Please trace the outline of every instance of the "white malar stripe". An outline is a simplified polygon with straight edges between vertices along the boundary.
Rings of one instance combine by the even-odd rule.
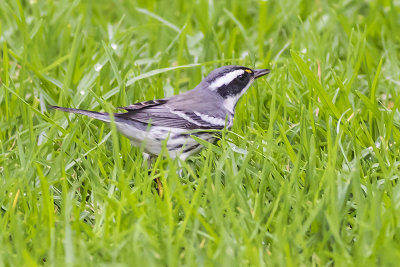
[[[197,113],[199,112],[194,112],[195,114],[201,118],[201,120],[202,120],[213,125],[221,126],[225,126],[225,120],[220,118],[213,117],[205,114]]]
[[[242,90],[240,94],[231,96],[225,99],[223,103],[224,107],[231,113],[233,114],[235,109],[235,107],[237,103],[240,98],[247,90],[250,86],[252,84],[253,80],[251,80],[243,90]]]
[[[223,104],[226,109],[231,113],[233,114],[234,112],[235,107],[238,100],[238,97],[236,96],[230,96],[232,97],[228,97],[225,101],[224,99],[224,104]]]
[[[240,69],[228,73],[225,75],[217,79],[209,86],[210,90],[214,91],[224,85],[226,85],[228,84],[240,75],[244,73],[244,70]]]

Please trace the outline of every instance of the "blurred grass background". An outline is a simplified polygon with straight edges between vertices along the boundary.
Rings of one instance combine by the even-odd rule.
[[[342,265],[395,266],[400,261],[399,107],[400,73],[399,54],[400,2],[387,0],[291,1],[208,1],[204,0],[136,1],[77,0],[73,1],[6,0],[0,2],[0,80],[0,266],[124,265],[223,265],[277,265],[300,266]],[[212,69],[227,64],[272,68],[268,78],[258,80],[238,104],[233,129],[218,142],[183,164],[182,178],[177,175],[178,162],[161,157],[150,171],[139,149],[131,147],[128,140],[115,132],[114,128],[81,116],[68,115],[46,108],[50,104],[97,110],[107,110],[145,100],[168,96],[191,89]],[[164,181],[165,198],[158,197],[152,180],[158,176]]]

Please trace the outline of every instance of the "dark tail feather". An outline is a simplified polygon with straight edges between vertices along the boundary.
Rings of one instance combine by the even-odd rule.
[[[66,112],[72,113],[85,115],[105,122],[110,122],[110,119],[108,113],[103,112],[99,112],[84,110],[72,108],[67,108],[56,106],[49,105],[49,107],[54,109]]]

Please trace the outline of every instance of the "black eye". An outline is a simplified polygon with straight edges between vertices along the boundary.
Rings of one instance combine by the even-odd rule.
[[[243,74],[239,76],[238,75],[238,79],[241,81],[245,81],[246,80],[246,76],[247,75]]]

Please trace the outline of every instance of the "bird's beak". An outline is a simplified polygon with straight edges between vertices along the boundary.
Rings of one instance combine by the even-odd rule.
[[[252,71],[254,71],[254,78],[256,79],[269,73],[270,73],[270,69],[257,69]]]

